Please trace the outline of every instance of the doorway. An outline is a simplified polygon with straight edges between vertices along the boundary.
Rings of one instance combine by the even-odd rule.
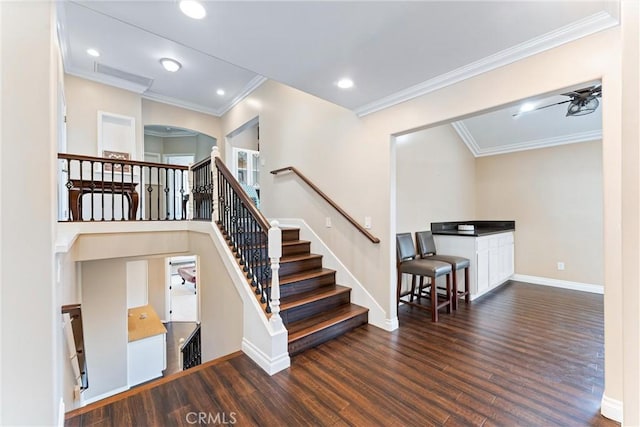
[[[260,142],[259,119],[257,116],[226,136],[227,162],[234,176],[257,207],[260,208],[260,169],[262,165],[260,158]]]
[[[169,322],[199,322],[199,294],[197,286],[197,258],[194,254],[193,255],[181,256],[170,257],[166,259],[168,276],[166,279],[167,297],[167,313],[166,317]]]

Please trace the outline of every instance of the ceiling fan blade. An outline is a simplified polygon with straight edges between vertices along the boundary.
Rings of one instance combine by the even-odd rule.
[[[563,101],[547,105],[535,108],[535,109],[527,111],[519,112],[512,114],[512,117],[516,117],[521,115],[524,114],[530,113],[535,111],[548,108],[554,106],[571,102],[571,100],[567,100]]]

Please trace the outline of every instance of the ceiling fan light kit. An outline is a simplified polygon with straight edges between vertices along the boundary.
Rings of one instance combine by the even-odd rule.
[[[573,100],[569,105],[567,111],[566,116],[580,116],[592,113],[596,110],[599,105],[599,102],[595,95],[591,95],[586,98],[577,98]]]

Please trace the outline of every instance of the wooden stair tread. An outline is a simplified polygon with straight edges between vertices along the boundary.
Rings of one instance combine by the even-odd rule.
[[[293,274],[286,275],[280,277],[280,286],[304,280],[311,279],[318,277],[335,273],[335,270],[324,268],[319,269],[315,269]]]
[[[326,286],[310,291],[282,298],[280,302],[280,311],[294,308],[326,298],[350,292],[351,288],[339,285],[334,285],[330,286]]]
[[[367,313],[369,309],[350,303],[311,317],[289,324],[287,328],[289,333],[288,338],[289,343],[305,337],[318,331],[332,326],[351,318]]]
[[[280,259],[280,264],[308,260],[313,259],[322,258],[322,255],[318,254],[314,254],[312,253],[310,254],[299,254],[284,256]]]
[[[310,243],[309,241],[305,240],[290,240],[286,241],[282,241],[282,245],[285,246],[289,246],[301,244],[305,244]]]

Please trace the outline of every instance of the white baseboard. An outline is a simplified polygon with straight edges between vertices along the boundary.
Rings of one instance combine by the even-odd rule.
[[[398,317],[396,315],[396,317],[389,319],[385,319],[383,325],[382,329],[383,329],[390,332],[395,330],[398,329],[399,325]]]
[[[601,414],[605,417],[621,423],[622,423],[623,419],[623,402],[610,398],[605,395],[603,395],[601,402]]]
[[[290,367],[290,358],[288,352],[284,353],[273,358],[270,357],[253,344],[244,338],[242,339],[242,351],[246,354],[266,372],[270,375],[273,375],[281,371]]]
[[[81,401],[81,406],[85,406],[89,404],[94,403],[122,392],[129,390],[131,388],[128,386],[122,386],[124,387],[117,388],[110,391],[94,397],[86,399],[87,400],[83,399]]]
[[[518,274],[514,274],[510,280],[526,282],[532,284],[561,288],[580,291],[600,294],[604,294],[604,287],[601,285],[590,284],[542,277]]]

